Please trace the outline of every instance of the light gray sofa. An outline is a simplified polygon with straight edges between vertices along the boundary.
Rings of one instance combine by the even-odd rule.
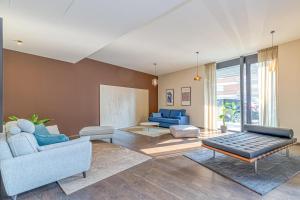
[[[80,138],[66,142],[43,146],[37,146],[38,151],[33,153],[19,156],[14,156],[7,141],[6,134],[2,133],[0,135],[0,158],[1,184],[7,195],[12,197],[12,199],[16,199],[18,194],[59,180],[77,174],[82,173],[85,178],[85,172],[88,171],[91,165],[92,157],[92,145],[88,138]]]

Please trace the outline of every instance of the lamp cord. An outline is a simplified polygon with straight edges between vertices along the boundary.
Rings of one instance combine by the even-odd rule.
[[[272,36],[272,61],[274,58],[274,35],[275,31],[273,30],[270,32]]]
[[[198,62],[199,52],[195,52],[197,53],[197,77],[199,74],[199,66]]]

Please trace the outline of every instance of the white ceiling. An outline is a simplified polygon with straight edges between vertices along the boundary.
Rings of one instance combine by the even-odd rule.
[[[149,73],[154,73],[153,61],[158,63],[158,73],[163,74],[195,66],[196,58],[195,51],[199,51],[199,62],[203,64],[208,62],[225,60],[245,54],[256,52],[258,49],[270,46],[271,42],[270,30],[276,30],[275,39],[276,44],[300,38],[300,0],[192,0],[165,16],[118,39],[94,54],[90,58],[106,62]]]
[[[92,54],[121,36],[147,23],[164,14],[180,4],[184,0],[81,0],[0,0],[0,15],[4,20],[4,48],[42,56],[74,63]],[[18,46],[14,40],[21,40],[24,42],[22,46]]]
[[[157,62],[159,75],[194,66],[196,60],[195,51],[200,51],[199,60],[201,64],[213,61],[220,61],[255,52],[259,49],[270,46],[271,41],[270,30],[276,30],[275,40],[277,44],[300,38],[300,0],[166,0],[21,0],[0,0],[0,16],[4,18],[4,47],[10,49],[56,59],[74,63],[86,57],[148,73],[154,73],[152,62]],[[24,40],[23,45],[18,45],[13,40]]]

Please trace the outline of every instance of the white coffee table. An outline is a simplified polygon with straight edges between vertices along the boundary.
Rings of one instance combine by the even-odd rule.
[[[141,121],[140,126],[146,127],[149,133],[150,128],[153,127],[158,127],[159,125],[159,123],[157,122],[142,122]]]

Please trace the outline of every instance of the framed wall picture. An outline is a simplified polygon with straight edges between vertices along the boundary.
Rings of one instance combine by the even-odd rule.
[[[184,106],[191,106],[191,87],[182,87],[181,90],[181,105]]]
[[[174,104],[174,89],[166,89],[166,102],[167,106],[173,106]]]

